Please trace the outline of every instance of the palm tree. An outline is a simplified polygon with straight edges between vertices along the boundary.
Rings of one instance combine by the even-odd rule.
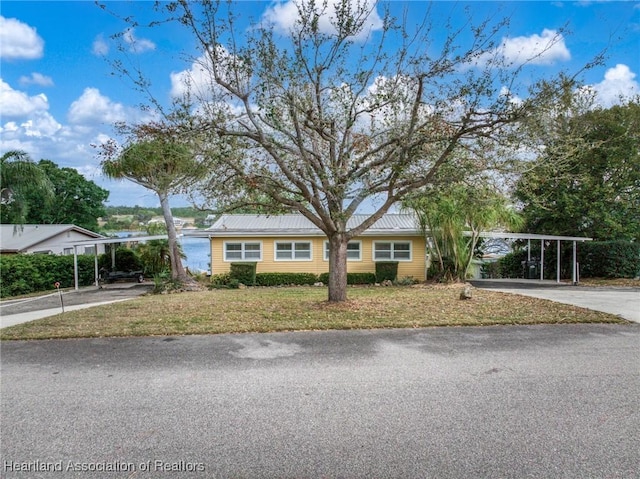
[[[170,269],[171,264],[169,244],[167,240],[150,240],[137,246],[136,251],[145,267],[145,273],[152,275],[159,274],[166,270]],[[165,226],[161,224],[149,224],[147,227],[147,234],[152,235],[166,234],[167,230]],[[182,249],[180,244],[178,244],[178,249],[181,260],[187,258]]]
[[[27,215],[29,207],[24,195],[28,191],[39,190],[44,198],[51,198],[54,194],[53,186],[46,174],[36,163],[32,161],[26,152],[18,150],[14,150],[4,153],[0,158],[0,188],[1,222],[6,223],[23,224]]]
[[[197,177],[201,168],[188,148],[176,142],[163,138],[142,139],[115,154],[109,155],[101,164],[103,172],[107,177],[115,179],[127,179],[155,192],[159,198],[167,230],[170,262],[172,279],[186,283],[189,279],[183,266],[177,237],[177,233],[169,203],[170,195],[184,190],[193,178]]]
[[[467,185],[458,183],[427,191],[421,196],[407,200],[402,204],[405,208],[413,211],[424,234],[430,238],[431,255],[439,261],[439,268],[445,280],[465,280],[473,261],[475,251],[479,241],[481,232],[500,227],[517,230],[522,224],[522,219],[509,204],[506,198],[488,184]],[[449,260],[445,266],[445,259]]]

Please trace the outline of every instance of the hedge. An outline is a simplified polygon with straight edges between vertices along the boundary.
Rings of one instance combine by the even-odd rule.
[[[273,286],[296,285],[312,285],[319,282],[326,284],[328,283],[329,273],[323,273],[318,276],[312,273],[257,273],[253,284],[257,286]],[[243,281],[239,281],[237,276],[235,277],[230,273],[214,275],[211,278],[212,287],[235,287],[241,282],[246,285]],[[347,284],[351,285],[372,284],[376,283],[376,277],[374,273],[347,273]]]
[[[625,278],[636,278],[640,273],[640,244],[623,241],[607,241],[605,242],[587,242],[580,245],[579,248],[578,260],[580,264],[580,273],[582,277]]]
[[[375,262],[375,270],[376,282],[381,283],[386,280],[395,281],[397,278],[398,262]]]
[[[243,263],[239,262],[235,262],[230,264],[230,276],[231,280],[234,280],[247,286],[255,285],[256,281],[256,273],[257,263],[253,262],[247,262]]]
[[[59,282],[62,288],[69,288],[74,286],[74,264],[72,255],[19,254],[15,255],[0,255],[0,297],[6,297],[45,291],[50,291],[55,289],[54,283]],[[78,255],[79,286],[87,286],[93,284],[95,280],[94,256],[90,255]]]
[[[347,273],[347,284],[349,285],[376,284],[376,275],[373,273]],[[318,281],[328,284],[329,280],[329,272],[319,274]]]
[[[255,279],[255,284],[258,286],[269,286],[292,285],[312,285],[318,282],[318,277],[312,273],[257,273]]]

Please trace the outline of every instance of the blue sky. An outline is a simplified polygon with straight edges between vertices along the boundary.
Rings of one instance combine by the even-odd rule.
[[[129,82],[114,74],[109,62],[120,57],[111,35],[123,34],[128,60],[142,66],[152,79],[154,92],[161,100],[169,100],[172,86],[172,75],[191,68],[183,53],[193,54],[193,40],[176,26],[149,29],[141,26],[130,32],[122,20],[89,1],[47,1],[41,2],[2,0],[0,11],[0,152],[16,149],[27,151],[34,160],[50,159],[62,167],[72,167],[111,192],[108,204],[157,206],[158,202],[154,194],[130,183],[110,181],[101,176],[94,146],[114,134],[112,126],[115,121],[134,121],[142,116],[137,106],[145,100],[135,92]],[[530,2],[526,1],[457,3],[440,1],[434,3],[434,15],[461,17],[462,6],[468,5],[475,19],[488,16],[510,17],[510,26],[501,34],[504,53],[526,51],[566,26],[569,31],[535,70],[535,76],[552,76],[560,70],[576,71],[597,53],[607,48],[605,64],[585,73],[581,80],[594,88],[602,105],[611,107],[619,97],[640,94],[640,2]],[[244,17],[260,18],[269,14],[285,28],[288,22],[289,2],[243,2],[237,4]],[[144,23],[153,17],[153,2],[106,1],[108,9],[121,16],[134,15]],[[393,1],[386,4],[398,14],[407,7],[411,18],[423,16],[428,4],[420,1],[405,2]],[[180,197],[172,201],[175,206],[187,204]],[[447,34],[443,32],[434,32],[442,38]]]

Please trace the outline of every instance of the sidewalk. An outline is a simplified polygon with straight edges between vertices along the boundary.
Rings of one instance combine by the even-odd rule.
[[[62,313],[61,307],[48,309],[37,310],[21,313],[11,314],[7,315],[3,314],[0,317],[0,329],[3,328],[55,315]],[[88,308],[102,305],[125,301],[134,298],[127,298],[125,299],[120,299],[80,305],[74,305],[66,306],[64,310],[65,312]]]
[[[99,289],[95,286],[62,292],[62,297],[65,312],[128,300],[138,297],[151,291],[154,286],[150,283],[115,283]],[[54,292],[35,297],[0,302],[0,328],[11,326],[62,313],[59,293]]]

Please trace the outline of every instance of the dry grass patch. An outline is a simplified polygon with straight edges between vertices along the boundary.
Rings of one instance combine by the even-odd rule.
[[[543,300],[479,289],[473,289],[473,300],[459,300],[461,285],[375,288],[349,288],[349,300],[343,303],[333,304],[326,302],[326,288],[299,287],[293,288],[251,288],[244,290],[220,290],[142,297],[138,299],[66,313],[0,330],[0,339],[31,339],[202,334],[304,330],[391,328],[475,325],[556,323],[593,322],[625,323],[616,316]]]
[[[580,286],[595,286],[602,287],[600,286],[621,287],[636,287],[640,288],[640,279],[614,278],[585,278],[580,280]]]

